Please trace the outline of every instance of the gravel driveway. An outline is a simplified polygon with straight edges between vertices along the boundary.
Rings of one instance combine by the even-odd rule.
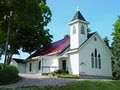
[[[74,81],[76,80],[70,79],[58,78],[46,76],[39,75],[39,74],[36,75],[32,74],[34,75],[28,74],[18,74],[22,77],[22,81],[21,79],[18,83],[6,85],[0,86],[0,88],[3,87],[7,88],[11,88],[25,86],[41,86],[56,85],[63,85]]]

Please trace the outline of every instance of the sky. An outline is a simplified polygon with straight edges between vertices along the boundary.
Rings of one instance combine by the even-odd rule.
[[[79,9],[79,10],[86,20],[90,23],[88,27],[92,30],[92,32],[96,31],[100,34],[102,38],[106,36],[110,39],[110,42],[112,39],[111,34],[113,31],[113,25],[116,21],[118,17],[119,14],[120,16],[120,1],[118,0],[47,0],[47,3],[50,8],[52,12],[52,21],[49,23],[48,28],[50,28],[50,33],[54,36],[53,41],[55,41],[59,40],[63,38],[65,34],[69,34],[69,32],[70,28],[68,24],[72,19],[76,12],[77,8],[78,5]]]
[[[68,23],[71,21],[75,14],[77,10],[77,7],[79,7],[79,10],[85,19],[90,23],[88,27],[93,31],[91,32],[93,32],[97,31],[103,39],[106,35],[109,39],[111,44],[112,40],[112,36],[111,35],[113,31],[113,25],[116,21],[117,20],[119,15],[120,15],[120,0],[47,0],[47,4],[51,10],[52,14],[51,22],[50,22],[46,28],[49,28],[50,30],[50,34],[54,35],[53,36],[53,42],[61,39],[65,36],[63,35],[69,34],[70,27],[69,27]],[[14,55],[15,58],[20,58],[24,59],[29,56],[29,54],[20,52],[22,54],[18,56]]]

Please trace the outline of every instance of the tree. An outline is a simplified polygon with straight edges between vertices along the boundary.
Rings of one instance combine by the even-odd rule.
[[[103,40],[108,47],[109,48],[110,48],[109,41],[108,37],[106,35],[103,39]]]
[[[70,37],[69,33],[68,35],[67,33],[65,36],[64,34],[64,39]]]
[[[19,53],[20,48],[23,52],[27,52],[30,53],[34,51],[42,48],[47,46],[51,43],[52,35],[49,34],[49,29],[45,29],[47,25],[51,20],[51,16],[52,16],[51,12],[49,8],[46,4],[46,0],[1,0],[0,3],[0,49],[2,54],[5,50],[6,43],[7,39],[6,37],[8,37],[8,41],[7,48],[8,46],[7,54],[7,58],[5,61],[6,64],[10,64],[11,60],[13,54],[19,54]],[[12,15],[10,16],[10,11],[12,11]],[[4,19],[5,16],[10,17],[8,18]],[[9,29],[9,35],[7,34],[8,32]]]
[[[90,34],[92,30],[89,28],[87,28],[87,34]]]
[[[118,19],[113,26],[114,26],[114,32],[112,33],[113,39],[112,46],[111,50],[112,48],[112,52],[114,56],[114,57],[112,61],[113,66],[112,64],[113,68],[113,74],[114,78],[119,79],[120,79],[120,17],[119,15]]]

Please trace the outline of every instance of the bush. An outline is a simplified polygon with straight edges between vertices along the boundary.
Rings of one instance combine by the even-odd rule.
[[[3,67],[0,71],[0,85],[12,83],[17,82],[20,78],[18,75],[18,71],[16,67],[14,66],[7,65],[3,65]]]
[[[7,73],[8,74],[14,75],[18,75],[19,72],[18,71],[16,67],[14,66],[9,65],[5,65],[4,64],[3,69],[2,71]]]
[[[60,69],[54,72],[57,74],[68,74],[70,72]]]
[[[52,71],[51,75],[56,76],[58,74],[69,74],[69,72],[61,69],[58,70],[53,72]]]
[[[0,71],[3,67],[3,64],[0,64]]]

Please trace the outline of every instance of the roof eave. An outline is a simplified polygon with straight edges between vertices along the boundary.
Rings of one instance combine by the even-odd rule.
[[[89,22],[77,19],[71,22],[67,24],[70,25],[77,23],[77,22],[81,22],[88,25],[89,23]]]

